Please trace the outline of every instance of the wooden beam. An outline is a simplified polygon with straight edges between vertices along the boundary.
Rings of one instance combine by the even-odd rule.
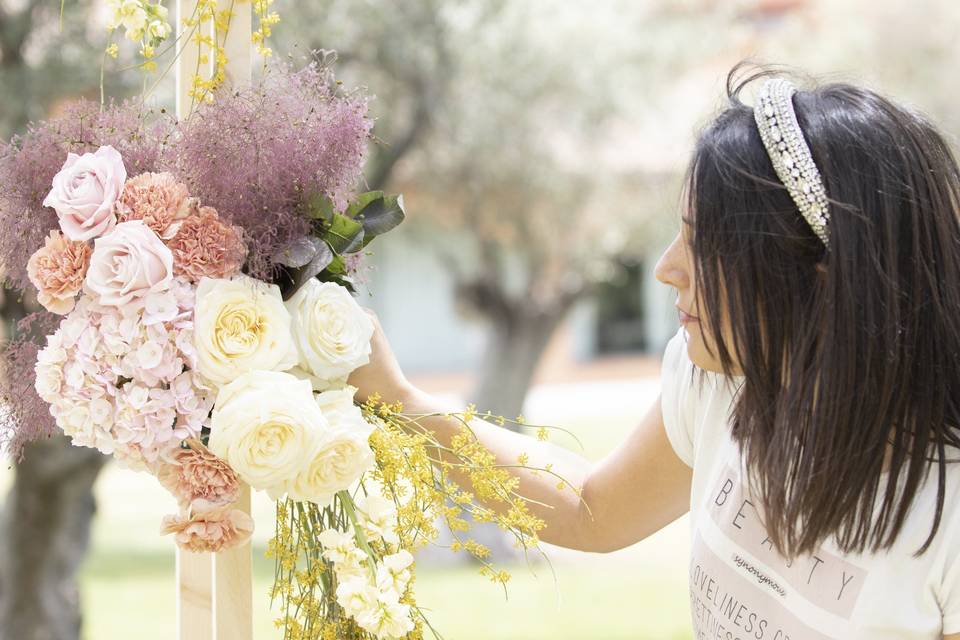
[[[221,41],[227,59],[226,72],[228,86],[241,87],[249,86],[251,82],[253,58],[252,29],[252,3],[248,0],[217,0],[218,11],[231,11],[230,26],[225,39]]]
[[[213,555],[212,577],[213,587],[212,611],[214,640],[253,640],[252,629],[252,556],[251,545],[249,542],[241,546]],[[234,507],[250,513],[251,493],[248,485],[243,485],[241,495]]]
[[[252,640],[252,565],[251,544],[246,545],[218,554],[197,554],[177,550],[177,610],[178,640]],[[178,38],[175,70],[177,118],[187,118],[195,106],[191,93],[194,75],[209,80],[215,67],[214,55],[210,54],[206,63],[201,64],[197,45],[193,40],[197,27],[186,27],[184,21],[195,15],[198,0],[177,0],[176,31]],[[249,1],[235,0],[217,0],[217,11],[231,10],[233,14],[226,37],[220,42],[227,58],[227,83],[235,87],[247,86],[251,82],[253,51],[251,39],[252,29],[252,9]],[[239,500],[233,507],[250,513],[250,488],[244,484]],[[213,25],[209,22],[203,27],[205,35],[213,35]]]
[[[178,640],[211,640],[213,632],[213,623],[211,614],[213,598],[211,577],[212,573],[212,553],[194,553],[183,551],[178,548],[176,558],[177,602],[177,626],[179,630]]]

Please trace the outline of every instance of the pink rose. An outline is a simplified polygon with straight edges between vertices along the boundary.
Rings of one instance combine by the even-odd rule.
[[[173,276],[173,258],[170,251],[159,238],[144,222],[137,220],[119,224],[107,235],[96,239],[85,286],[99,297],[99,303],[108,306],[120,306],[135,301],[140,301],[148,295],[168,290]]]
[[[219,552],[243,544],[248,541],[253,531],[254,525],[252,518],[241,510],[222,508],[204,512],[194,512],[190,514],[169,515],[163,518],[161,530],[162,535],[173,533],[178,547],[193,552]]]
[[[102,146],[94,153],[86,153],[81,156],[70,152],[60,172],[54,177],[52,188],[42,204],[56,209],[61,230],[70,240],[83,241],[100,236],[111,230],[116,223],[114,204],[121,194],[126,177],[126,171],[119,153],[112,146]]]
[[[91,255],[91,247],[86,243],[67,240],[59,231],[53,230],[49,235],[44,246],[33,254],[28,261],[27,270],[30,280],[38,290],[38,300],[47,310],[64,316],[74,308],[76,295],[80,291]]]

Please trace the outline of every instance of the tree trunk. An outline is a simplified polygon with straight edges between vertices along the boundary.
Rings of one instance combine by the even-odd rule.
[[[520,415],[537,367],[552,336],[566,314],[569,304],[565,302],[552,308],[534,310],[519,304],[501,307],[500,312],[490,318],[492,322],[490,344],[480,371],[479,379],[471,398],[480,413],[489,411],[495,415],[513,419]],[[514,538],[491,523],[472,523],[471,537],[491,550],[491,560],[500,563],[523,560],[522,551],[514,545]],[[507,423],[507,427],[517,430],[517,426]]]
[[[76,574],[89,546],[90,524],[96,508],[92,487],[107,458],[95,450],[71,446],[65,437],[59,436],[27,445],[24,460],[15,465],[15,482],[7,497],[0,526],[0,640],[76,640],[80,637],[81,621]]]
[[[492,317],[490,344],[480,370],[479,380],[470,399],[481,413],[488,411],[511,420],[520,415],[537,367],[550,340],[566,313],[566,308],[562,307],[536,310],[513,307],[510,314]]]

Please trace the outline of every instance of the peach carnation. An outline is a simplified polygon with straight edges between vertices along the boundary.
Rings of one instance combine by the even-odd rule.
[[[254,528],[252,517],[241,510],[220,508],[216,510],[204,512],[195,512],[189,515],[184,514],[164,516],[161,531],[162,535],[175,534],[175,541],[180,548],[193,552],[220,552],[243,544],[250,539]]]
[[[183,220],[190,216],[196,205],[196,200],[189,197],[187,187],[178,181],[169,173],[147,173],[139,175],[126,181],[121,195],[116,204],[117,222],[136,220],[143,220],[147,226],[165,240],[174,236]]]
[[[247,249],[242,237],[242,230],[221,220],[215,208],[205,206],[184,221],[175,236],[167,243],[174,256],[174,274],[185,277],[192,282],[197,282],[203,277],[218,279],[227,278],[239,272],[247,255]]]
[[[189,448],[176,450],[173,464],[165,464],[157,475],[162,485],[176,497],[182,509],[190,507],[196,510],[209,510],[229,505],[237,500],[240,490],[238,477],[231,467],[223,460],[219,458],[200,442],[196,440],[188,440]]]
[[[29,259],[27,265],[28,277],[38,290],[38,301],[49,311],[62,315],[69,313],[74,307],[76,295],[80,290],[89,265],[92,249],[87,243],[69,240],[56,230],[52,230],[43,247],[36,251]]]

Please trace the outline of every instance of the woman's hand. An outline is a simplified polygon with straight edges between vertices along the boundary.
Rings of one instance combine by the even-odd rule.
[[[347,383],[357,388],[356,399],[365,403],[370,396],[377,394],[385,401],[391,403],[399,401],[405,403],[414,396],[416,390],[405,377],[382,329],[379,320],[373,311],[365,309],[373,321],[375,329],[371,342],[372,350],[369,364],[354,370]]]

